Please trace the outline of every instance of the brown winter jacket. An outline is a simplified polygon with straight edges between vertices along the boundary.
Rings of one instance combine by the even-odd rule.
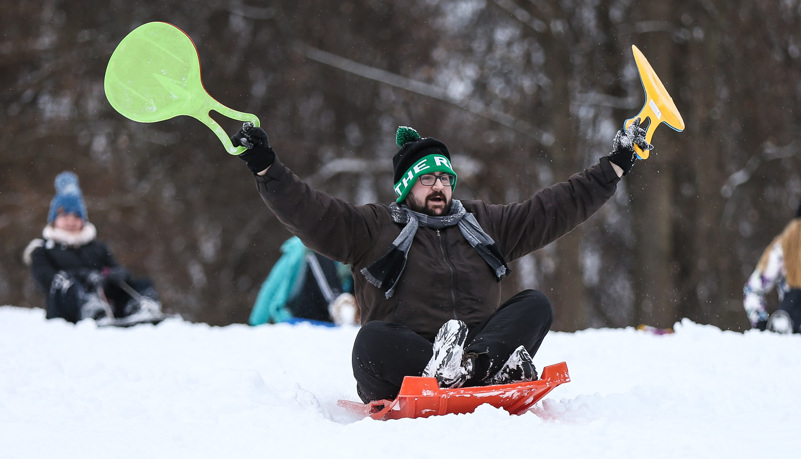
[[[354,290],[361,312],[362,323],[378,320],[403,324],[430,340],[445,321],[456,317],[471,327],[488,318],[501,304],[501,286],[487,264],[465,239],[456,225],[439,230],[419,227],[408,255],[408,261],[391,298],[385,298],[384,291],[368,283],[359,271],[384,255],[403,226],[393,222],[387,204],[353,205],[311,188],[277,160],[265,175],[256,177],[257,187],[263,200],[290,232],[298,236],[306,246],[332,259],[351,265],[354,281]],[[568,181],[543,189],[524,202],[505,205],[491,205],[475,200],[462,201],[467,212],[472,212],[483,229],[497,244],[506,261],[510,262],[554,241],[586,220],[614,194],[619,178],[605,157],[598,164],[570,177]]]

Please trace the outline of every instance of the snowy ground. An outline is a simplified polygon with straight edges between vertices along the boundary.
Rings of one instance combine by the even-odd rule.
[[[176,320],[128,329],[98,329],[91,323],[69,324],[62,321],[46,321],[42,310],[1,306],[0,311],[0,458],[356,458],[532,457],[555,458],[796,458],[801,456],[801,337],[748,331],[743,335],[685,321],[676,325],[674,335],[657,336],[629,329],[549,334],[535,360],[539,368],[566,360],[572,381],[558,387],[530,412],[518,417],[484,405],[473,414],[391,421],[357,420],[336,406],[337,399],[357,399],[350,369],[350,351],[356,328],[326,328],[303,325],[213,327]]]

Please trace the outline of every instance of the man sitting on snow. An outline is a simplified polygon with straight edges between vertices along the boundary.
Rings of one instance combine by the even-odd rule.
[[[395,138],[399,149],[393,159],[396,201],[389,205],[372,204],[356,206],[310,188],[277,159],[264,131],[247,122],[231,140],[248,149],[240,155],[254,175],[261,198],[281,222],[308,247],[332,259],[351,266],[362,325],[353,345],[352,362],[359,397],[365,402],[396,397],[405,376],[435,376],[441,387],[473,386],[535,380],[538,376],[532,360],[554,320],[550,302],[542,292],[525,289],[501,305],[501,281],[509,272],[506,264],[554,241],[593,215],[614,193],[621,176],[629,173],[636,159],[633,144],[651,150],[638,120],[614,138],[613,151],[587,170],[539,192],[524,202],[494,206],[476,200],[462,201],[451,198],[458,181],[447,146],[434,138],[421,138],[413,128],[400,127]]]

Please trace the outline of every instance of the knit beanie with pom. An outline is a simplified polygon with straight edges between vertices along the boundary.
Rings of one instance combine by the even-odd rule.
[[[56,195],[52,199],[48,216],[48,224],[52,224],[58,215],[67,214],[73,214],[81,218],[82,220],[87,221],[87,212],[80,187],[77,175],[69,171],[65,171],[57,175],[55,182]]]
[[[433,138],[421,138],[417,131],[410,127],[402,126],[397,129],[396,136],[396,143],[400,149],[393,158],[393,166],[394,174],[393,179],[395,183],[394,189],[398,196],[397,200],[398,204],[404,201],[419,176],[436,172],[443,172],[453,175],[452,189],[455,189],[456,181],[456,174],[452,168],[448,149],[445,144]]]

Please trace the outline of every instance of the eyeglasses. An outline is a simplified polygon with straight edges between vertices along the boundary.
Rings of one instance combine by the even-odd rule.
[[[436,180],[440,180],[441,184],[445,187],[451,186],[456,177],[450,174],[445,174],[438,176],[431,174],[426,174],[419,177],[419,181],[422,185],[427,186],[433,186],[436,182]]]

